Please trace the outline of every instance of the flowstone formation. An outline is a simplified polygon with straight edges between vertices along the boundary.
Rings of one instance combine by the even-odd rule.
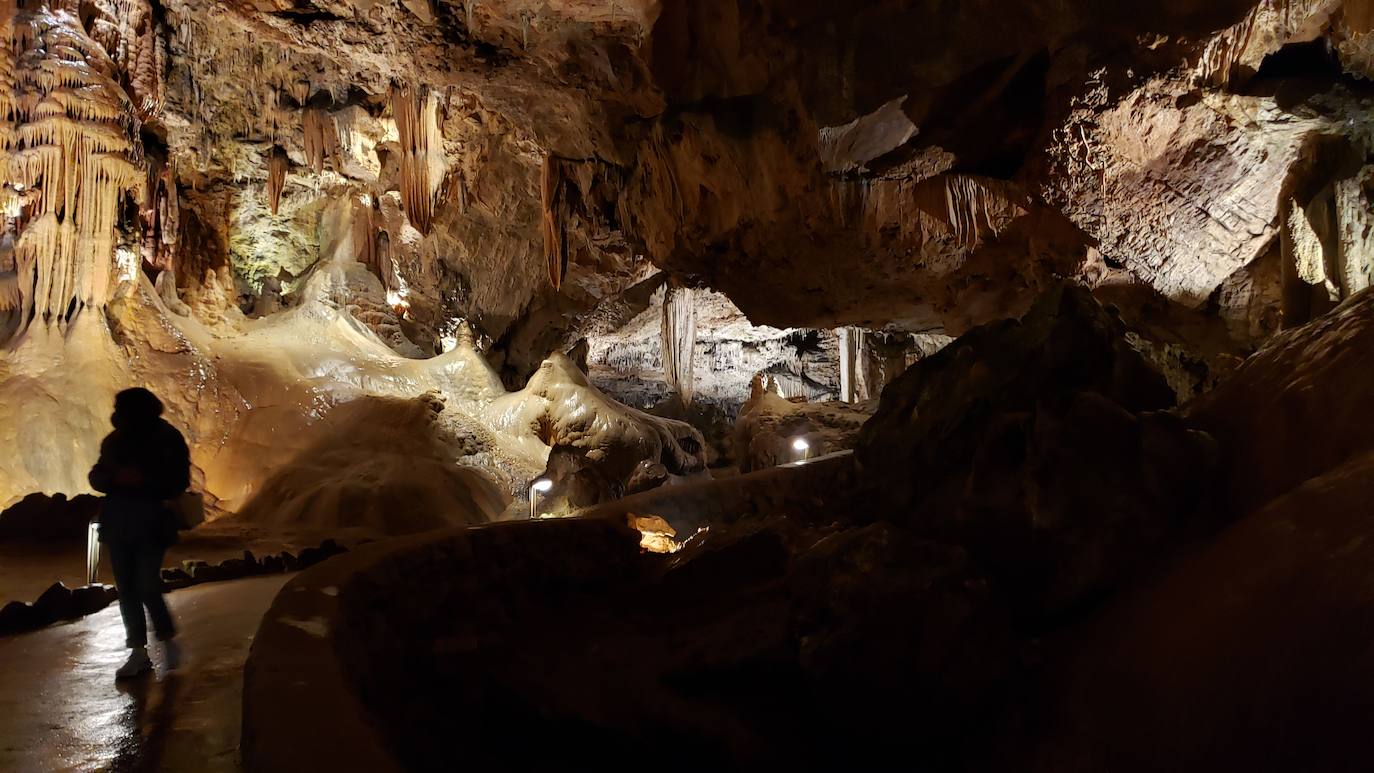
[[[138,245],[120,245],[126,212],[141,200],[146,182],[140,120],[157,107],[157,99],[142,99],[136,104],[124,87],[137,43],[123,39],[121,30],[100,27],[97,38],[87,34],[76,3],[48,3],[20,8],[12,1],[0,5],[0,31],[6,44],[0,57],[0,112],[4,119],[0,139],[0,193],[5,213],[4,253],[0,267],[0,428],[16,451],[0,471],[0,502],[8,503],[31,491],[84,492],[83,477],[69,457],[73,452],[84,457],[96,452],[104,416],[114,392],[129,381],[127,361],[111,337],[104,313],[118,282],[132,278],[139,264]],[[145,78],[134,93],[147,97],[150,85]]]

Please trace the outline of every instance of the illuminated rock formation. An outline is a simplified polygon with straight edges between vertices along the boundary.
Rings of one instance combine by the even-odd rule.
[[[692,404],[695,386],[695,376],[696,318],[694,292],[691,288],[667,287],[662,310],[661,346],[665,382],[670,390],[685,407]]]
[[[147,183],[142,167],[143,152],[133,105],[117,81],[121,74],[105,49],[85,32],[74,13],[58,5],[55,10],[43,5],[35,10],[7,11],[7,37],[12,41],[6,66],[7,84],[0,94],[0,110],[12,120],[0,140],[0,159],[4,165],[4,184],[17,235],[14,256],[22,328],[32,323],[64,326],[85,309],[105,306],[115,281],[115,252],[117,220],[126,196],[139,200]]]
[[[408,85],[392,89],[391,103],[399,136],[401,150],[400,179],[401,197],[411,224],[423,234],[428,234],[432,226],[435,189],[442,175],[443,153],[442,141],[437,124],[437,102],[428,89]],[[317,143],[321,147],[316,153],[322,160],[327,142],[322,127],[313,131],[307,126],[308,143]],[[321,138],[310,139],[312,134],[322,134]]]

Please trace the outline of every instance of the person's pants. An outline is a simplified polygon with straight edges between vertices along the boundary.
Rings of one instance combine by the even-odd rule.
[[[107,543],[116,586],[121,614],[126,633],[126,646],[133,648],[147,646],[147,628],[144,613],[145,606],[159,640],[166,641],[175,636],[175,627],[162,594],[161,567],[166,547],[149,543]]]

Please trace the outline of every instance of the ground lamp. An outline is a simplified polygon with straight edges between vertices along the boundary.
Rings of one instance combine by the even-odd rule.
[[[798,457],[798,461],[804,462],[809,458],[810,444],[804,437],[798,437],[792,441],[792,447]]]
[[[532,482],[529,488],[530,518],[533,519],[537,518],[537,501],[540,494],[544,494],[551,490],[553,486],[552,480],[542,478]]]
[[[86,563],[87,585],[94,585],[98,579],[98,570],[100,557],[99,526],[97,522],[92,521],[88,526],[87,537],[87,550]]]

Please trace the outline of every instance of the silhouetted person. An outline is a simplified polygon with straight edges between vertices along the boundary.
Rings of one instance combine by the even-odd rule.
[[[152,668],[147,649],[146,607],[159,640],[165,643],[168,668],[175,667],[178,653],[174,643],[175,627],[161,591],[161,564],[167,548],[177,540],[177,519],[168,503],[189,488],[189,451],[181,433],[160,417],[164,407],[156,396],[144,388],[123,390],[116,396],[112,423],[115,429],[102,442],[99,460],[88,476],[91,487],[106,494],[100,516],[100,540],[109,550],[126,636],[126,644],[132,651],[127,662],[117,670],[117,678],[129,678]]]

